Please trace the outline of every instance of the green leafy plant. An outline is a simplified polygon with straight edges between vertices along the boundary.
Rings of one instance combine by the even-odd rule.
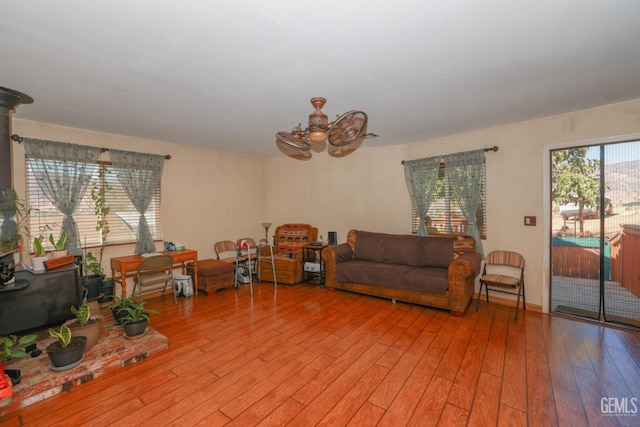
[[[16,358],[21,358],[26,356],[25,347],[37,340],[37,335],[26,335],[19,338],[15,335],[11,335],[7,337],[0,337],[0,362],[4,362]]]
[[[87,276],[99,276],[104,275],[104,271],[98,259],[90,252],[88,252],[80,263],[82,265],[84,274]]]
[[[66,348],[71,341],[72,334],[70,328],[65,325],[61,325],[59,332],[54,329],[50,327],[48,331],[50,336],[57,338],[62,348]]]
[[[33,239],[33,243],[34,251],[35,255],[39,257],[44,257],[46,253],[46,251],[42,243],[43,238],[41,237],[36,237]]]
[[[122,317],[122,322],[125,324],[136,322],[142,320],[150,320],[150,314],[158,314],[157,310],[149,310],[144,308],[144,301],[137,302],[139,301],[132,300],[126,307],[119,309],[126,312],[126,315]]]
[[[98,260],[101,264],[103,255],[107,242],[107,236],[110,230],[108,222],[108,216],[110,212],[110,207],[106,199],[107,192],[112,189],[112,187],[105,178],[107,173],[111,173],[110,172],[105,165],[99,169],[97,179],[93,181],[91,191],[91,197],[94,203],[94,213],[97,219],[96,224],[96,229],[100,234],[100,238],[101,244],[99,252]]]
[[[118,310],[126,308],[137,302],[133,299],[133,296],[115,296],[113,302],[107,306],[108,309],[113,310]]]
[[[122,317],[126,314],[125,310],[131,306],[136,303],[132,296],[115,296],[112,303],[107,306],[107,309],[111,310],[118,324],[122,324]]]
[[[44,224],[39,227],[39,232],[38,236],[34,237],[33,240],[34,254],[39,257],[45,256],[46,250],[43,244],[44,240],[45,240],[44,236],[46,231],[51,230],[57,224]]]
[[[29,206],[27,202],[18,198],[16,193],[15,200],[16,215],[17,229],[17,244],[20,246],[25,246],[25,241],[27,242],[31,241],[32,237],[31,232],[29,226],[29,219],[32,213],[39,210],[30,206]]]
[[[67,239],[67,234],[65,230],[62,230],[59,237],[57,241],[55,241],[53,234],[49,234],[49,242],[54,246],[55,250],[56,250],[60,251],[65,249],[65,247]]]
[[[90,320],[91,316],[91,312],[89,306],[85,303],[78,308],[74,306],[71,307],[72,315],[73,313],[76,318],[82,327]]]

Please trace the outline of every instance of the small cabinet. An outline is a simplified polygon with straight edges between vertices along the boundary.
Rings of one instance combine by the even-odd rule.
[[[324,286],[325,284],[325,263],[322,258],[322,251],[330,245],[326,244],[323,244],[321,245],[307,245],[302,248],[303,268],[303,284],[310,284]]]

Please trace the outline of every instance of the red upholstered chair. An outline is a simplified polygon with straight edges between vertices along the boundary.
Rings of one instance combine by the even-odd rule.
[[[274,257],[276,274],[278,283],[290,284],[294,284],[302,281],[303,270],[302,259],[302,247],[318,239],[318,229],[308,224],[291,223],[278,226],[275,231],[274,242]],[[271,268],[263,268],[261,275],[261,280],[273,282],[273,274]]]

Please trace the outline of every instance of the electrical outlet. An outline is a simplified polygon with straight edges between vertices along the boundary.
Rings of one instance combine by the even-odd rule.
[[[527,226],[535,226],[536,224],[536,217],[534,216],[525,216],[524,219],[524,225]]]

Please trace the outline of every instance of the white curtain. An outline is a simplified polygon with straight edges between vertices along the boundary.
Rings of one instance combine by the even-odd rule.
[[[61,229],[67,232],[67,239],[66,248],[71,255],[82,255],[82,250],[78,228],[73,216],[87,189],[93,174],[98,165],[96,164],[102,148],[60,142],[25,138],[23,141],[28,162],[33,172],[39,187],[50,202],[65,215]]]
[[[137,254],[155,252],[155,247],[145,214],[161,179],[165,157],[166,156],[110,149],[109,154],[112,162],[112,166],[118,178],[129,198],[140,215],[136,246],[133,252]]]

